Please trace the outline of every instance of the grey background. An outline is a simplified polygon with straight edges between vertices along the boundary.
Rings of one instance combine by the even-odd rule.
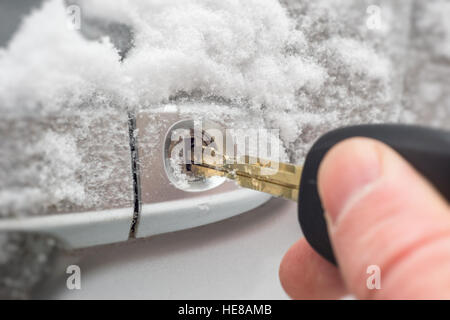
[[[26,16],[32,9],[40,6],[42,0],[0,0],[0,46],[5,46],[12,36],[14,32],[20,24],[22,17]]]

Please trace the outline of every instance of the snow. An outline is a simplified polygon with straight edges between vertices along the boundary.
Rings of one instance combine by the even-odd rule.
[[[121,181],[122,186],[129,182],[128,169],[125,115],[127,110],[150,110],[169,104],[178,105],[182,112],[220,119],[225,127],[248,130],[262,128],[280,130],[280,138],[289,161],[297,163],[302,161],[309,147],[319,135],[335,127],[351,123],[398,121],[400,100],[391,86],[398,78],[392,67],[398,56],[380,45],[387,37],[406,37],[407,29],[392,36],[383,32],[375,33],[366,30],[365,7],[360,1],[328,2],[257,0],[238,1],[190,0],[152,1],[67,1],[82,7],[81,32],[67,28],[66,5],[62,0],[48,0],[26,17],[6,48],[0,49],[0,111],[3,117],[13,122],[31,117],[47,123],[52,118],[62,118],[62,129],[40,127],[32,141],[22,132],[11,133],[11,127],[4,129],[22,140],[28,151],[23,157],[22,166],[13,168],[22,181],[31,176],[33,181],[8,184],[4,183],[0,193],[2,200],[18,188],[28,188],[47,203],[41,208],[33,207],[32,214],[43,213],[51,207],[60,212],[106,206],[115,195],[100,191],[112,181]],[[94,117],[104,129],[89,126],[89,133],[71,129],[74,113],[81,128]],[[123,153],[115,154],[94,145],[93,136],[104,135],[102,142],[120,149]],[[392,31],[403,20],[386,13],[386,23]],[[108,123],[100,120],[105,112],[114,114]],[[129,190],[116,205],[127,205]],[[8,207],[14,207],[10,202],[19,203],[20,198],[1,202]],[[383,10],[388,13],[396,8],[383,2]],[[123,129],[123,135],[119,137],[112,129]],[[3,165],[9,169],[14,165],[3,159]],[[207,106],[210,112],[200,112],[200,105]],[[13,213],[6,209],[0,211],[4,215]],[[407,14],[401,11],[399,15],[407,20]],[[3,152],[11,156],[11,149]],[[4,148],[12,148],[7,142]]]

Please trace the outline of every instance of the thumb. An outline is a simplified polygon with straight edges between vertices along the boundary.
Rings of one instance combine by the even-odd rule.
[[[321,165],[318,176],[319,182],[319,191],[326,214],[330,236],[340,269],[348,289],[359,298],[403,299],[428,298],[450,298],[450,210],[447,202],[429,183],[392,149],[377,141],[364,138],[354,138],[342,142],[333,148],[326,156]],[[368,278],[375,273],[379,271],[381,289],[369,289]]]

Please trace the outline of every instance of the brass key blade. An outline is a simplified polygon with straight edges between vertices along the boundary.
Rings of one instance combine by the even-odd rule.
[[[227,157],[224,164],[218,164],[208,161],[207,157],[203,159],[202,163],[198,164],[192,164],[191,169],[194,174],[200,175],[205,177],[218,176],[223,176],[237,182],[240,186],[251,189],[267,193],[277,197],[282,197],[294,201],[298,200],[299,187],[302,170],[301,166],[282,163],[246,156],[239,161],[233,161]]]

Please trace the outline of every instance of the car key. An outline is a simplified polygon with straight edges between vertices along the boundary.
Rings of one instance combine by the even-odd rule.
[[[321,255],[329,261],[336,265],[336,261],[329,238],[323,210],[318,192],[317,177],[319,166],[326,153],[335,145],[345,139],[353,137],[367,137],[381,141],[393,148],[434,185],[446,199],[450,201],[450,132],[446,131],[417,126],[394,124],[372,124],[346,127],[340,128],[327,133],[317,140],[308,153],[303,166],[282,163],[278,163],[274,166],[274,162],[248,157],[240,161],[230,160],[225,154],[223,163],[219,164],[209,161],[208,157],[203,156],[201,161],[196,161],[190,166],[190,170],[195,174],[208,177],[213,176],[224,176],[235,181],[243,187],[264,192],[298,202],[298,218],[303,232],[310,245]],[[265,174],[261,173],[269,166],[277,167],[277,172],[273,174]]]

